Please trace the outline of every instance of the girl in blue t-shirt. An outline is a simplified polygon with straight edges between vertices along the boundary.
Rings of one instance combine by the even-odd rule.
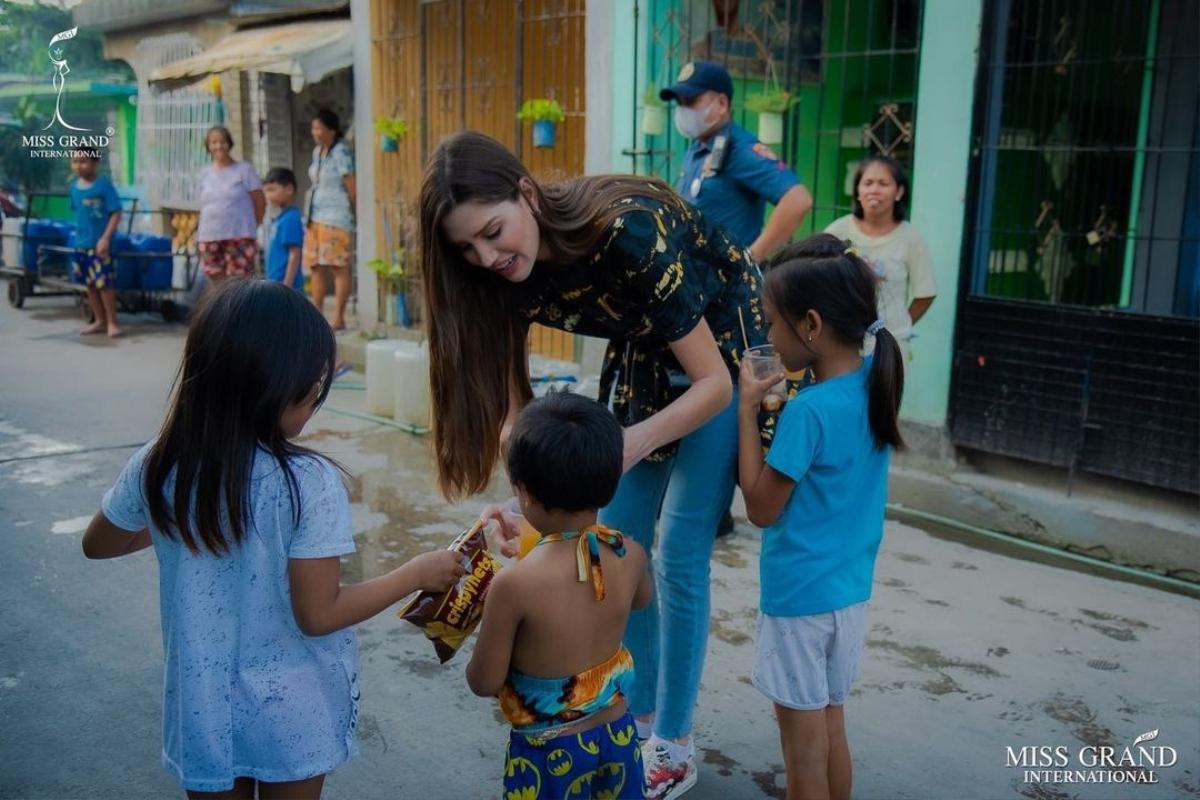
[[[165,660],[162,764],[192,796],[318,798],[325,775],[357,752],[358,649],[353,627],[417,589],[444,590],[464,572],[453,552],[445,550],[422,554],[385,575],[355,585],[340,582],[340,557],[355,550],[348,497],[336,465],[293,441],[327,395],[336,360],[335,336],[317,309],[292,288],[266,281],[229,281],[215,290],[191,324],[172,406],[157,438],[135,453],[87,529],[82,546],[88,558],[113,558],[154,546],[159,566],[161,620]]]
[[[816,382],[787,402],[764,462],[756,423],[761,400],[783,373],[756,380],[747,360],[742,361],[739,386],[739,478],[750,521],[765,528],[760,565],[761,607],[753,682],[775,705],[786,766],[789,797],[850,797],[851,765],[842,709],[854,679],[865,639],[865,611],[882,534],[890,450],[903,446],[897,420],[903,386],[903,366],[897,341],[876,317],[876,281],[870,268],[845,242],[825,233],[788,246],[772,259],[764,280],[763,305],[770,327],[769,338],[787,371],[811,369]],[[864,358],[861,354],[866,336],[875,336],[874,355]]]

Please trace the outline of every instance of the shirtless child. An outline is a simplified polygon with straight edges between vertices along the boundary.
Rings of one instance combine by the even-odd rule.
[[[505,796],[528,798],[643,798],[643,772],[634,721],[627,708],[626,695],[632,688],[634,664],[621,642],[630,612],[649,605],[654,588],[645,553],[636,542],[596,523],[597,513],[614,496],[622,471],[623,432],[612,413],[595,401],[563,391],[532,402],[519,416],[508,443],[507,468],[526,520],[544,535],[526,557],[498,572],[488,592],[479,637],[465,675],[477,696],[499,696],[502,711],[512,726],[504,776]]]

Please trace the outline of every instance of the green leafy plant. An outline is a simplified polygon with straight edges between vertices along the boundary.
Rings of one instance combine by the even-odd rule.
[[[557,123],[565,120],[565,113],[557,101],[552,99],[536,98],[524,101],[517,115],[521,121],[551,121]]]
[[[397,249],[390,261],[380,258],[370,260],[367,264],[368,268],[375,272],[381,286],[385,287],[393,293],[402,290],[406,273],[404,265],[405,253],[402,249]]]
[[[792,106],[799,102],[799,98],[793,96],[790,92],[779,89],[772,89],[752,94],[747,97],[744,106],[747,111],[758,113],[784,113]]]
[[[659,94],[659,88],[656,83],[650,81],[645,90],[643,96],[643,104],[647,107],[661,107],[666,106]]]
[[[396,117],[382,117],[376,119],[374,122],[375,129],[381,136],[390,137],[397,140],[402,139],[409,131],[409,125],[404,119]]]

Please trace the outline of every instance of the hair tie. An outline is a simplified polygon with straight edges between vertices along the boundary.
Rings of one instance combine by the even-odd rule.
[[[854,246],[849,243],[843,252],[844,255],[849,255],[857,257],[861,256],[860,255],[859,250]]]
[[[885,326],[882,320],[877,319],[866,328],[867,334],[874,336],[878,334]]]

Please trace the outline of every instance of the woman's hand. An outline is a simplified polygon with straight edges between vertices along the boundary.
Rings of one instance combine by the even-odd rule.
[[[753,370],[748,359],[742,359],[739,376],[739,412],[744,413],[752,412],[756,415],[767,392],[786,377],[782,371],[778,371],[765,378],[759,379],[754,376]]]
[[[634,466],[652,453],[655,449],[644,422],[624,429],[623,473],[627,472]]]

